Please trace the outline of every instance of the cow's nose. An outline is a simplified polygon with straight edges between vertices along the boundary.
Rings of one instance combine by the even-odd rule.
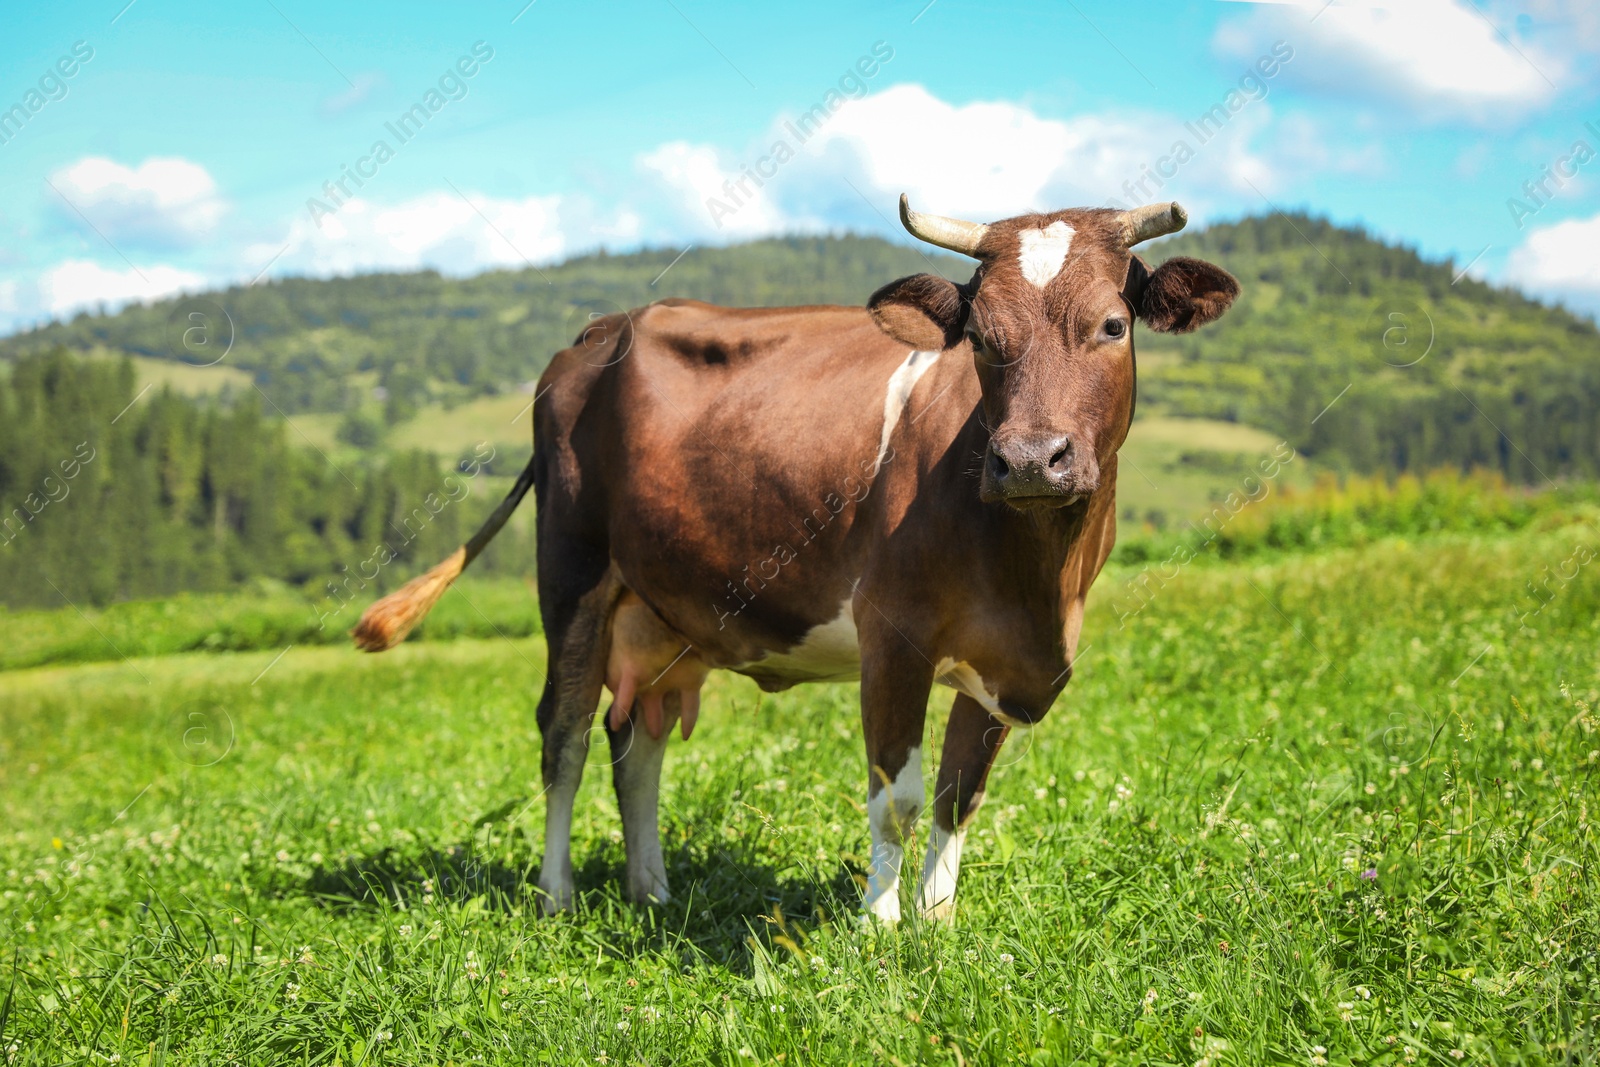
[[[989,453],[989,471],[993,487],[1006,497],[1045,496],[1068,493],[1068,477],[1073,457],[1073,443],[1067,435],[1044,437],[1022,437],[991,441]]]

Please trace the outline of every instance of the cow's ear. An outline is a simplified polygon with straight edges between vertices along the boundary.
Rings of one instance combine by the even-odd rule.
[[[1136,254],[1131,260],[1124,293],[1138,315],[1150,329],[1160,332],[1185,333],[1214,321],[1227,311],[1240,291],[1238,281],[1225,270],[1204,261],[1187,257],[1175,257],[1166,261],[1153,271]]]
[[[918,350],[939,351],[955,346],[962,338],[969,307],[961,288],[951,281],[933,274],[919,274],[900,279],[882,287],[872,294],[867,305],[874,321],[886,334]]]

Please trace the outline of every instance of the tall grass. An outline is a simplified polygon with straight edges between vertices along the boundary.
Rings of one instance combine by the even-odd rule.
[[[1114,560],[1134,564],[1164,559],[1186,548],[1199,555],[1207,551],[1224,560],[1281,551],[1314,551],[1334,547],[1359,547],[1385,537],[1419,537],[1455,533],[1495,533],[1575,522],[1593,522],[1600,517],[1600,493],[1591,485],[1572,485],[1540,490],[1511,486],[1498,473],[1440,470],[1421,477],[1406,474],[1396,478],[1322,475],[1310,489],[1278,488],[1257,481],[1244,484],[1186,527],[1161,534],[1135,534],[1119,543]]]

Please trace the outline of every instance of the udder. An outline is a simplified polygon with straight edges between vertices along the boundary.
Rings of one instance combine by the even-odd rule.
[[[627,721],[636,702],[642,709],[643,725],[653,739],[661,740],[665,727],[664,699],[668,693],[679,693],[681,735],[688,740],[698,719],[700,690],[709,670],[687,641],[677,634],[639,596],[627,589],[619,601],[612,616],[610,642],[605,684],[615,697],[607,716],[611,729],[618,729]]]

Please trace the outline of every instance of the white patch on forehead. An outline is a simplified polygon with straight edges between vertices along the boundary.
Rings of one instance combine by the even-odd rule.
[[[853,618],[853,594],[844,599],[835,618],[808,630],[799,644],[785,652],[768,654],[758,660],[731,668],[737,672],[761,679],[771,679],[785,682],[853,680],[860,677],[860,656],[856,625]]]
[[[1045,288],[1060,272],[1070,249],[1075,230],[1064,221],[1058,220],[1047,227],[1020,231],[1019,267],[1025,279],[1037,288]]]
[[[909,402],[912,393],[918,381],[937,361],[939,353],[927,351],[913,350],[893,374],[889,380],[884,403],[884,418],[874,471],[881,467],[887,454],[892,433]]]

